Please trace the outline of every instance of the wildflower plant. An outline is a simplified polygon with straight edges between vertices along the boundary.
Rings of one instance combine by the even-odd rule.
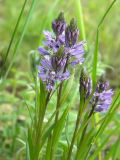
[[[27,160],[84,160],[88,159],[93,160],[97,159],[99,160],[118,159],[120,156],[119,152],[120,142],[119,130],[120,124],[115,118],[117,110],[120,104],[120,91],[116,91],[111,88],[108,81],[101,79],[102,75],[98,77],[97,72],[98,65],[99,35],[102,23],[110,10],[116,1],[114,0],[108,8],[100,21],[97,28],[95,45],[93,54],[90,60],[92,63],[90,73],[87,68],[86,59],[87,57],[89,60],[89,46],[86,41],[85,30],[83,20],[82,9],[80,1],[76,0],[75,2],[78,8],[79,8],[77,16],[80,18],[79,27],[75,18],[72,18],[69,23],[66,22],[63,11],[51,22],[51,27],[52,31],[44,31],[43,33],[44,37],[42,45],[40,45],[36,51],[31,52],[30,57],[31,67],[34,84],[32,84],[32,98],[27,104],[27,97],[25,103],[29,112],[31,121],[27,129],[25,142],[21,139],[18,140],[25,146],[20,150],[20,154],[25,148],[25,155]],[[1,77],[2,77],[1,82],[6,78],[13,64],[16,55],[25,33],[37,0],[32,0],[31,6],[22,29],[22,33],[15,45],[13,52],[13,58],[11,62],[8,66],[7,70],[4,75],[2,68]],[[7,58],[21,19],[27,0],[25,1],[16,25],[6,54],[3,67],[5,66]],[[110,141],[111,145],[109,147],[107,142],[112,139],[112,135],[116,135],[114,144]],[[115,119],[114,125],[112,119]],[[34,103],[31,103],[32,99]]]
[[[48,160],[59,159],[69,160],[71,159],[80,160],[92,157],[101,157],[102,153],[100,152],[96,153],[94,148],[96,144],[100,147],[99,140],[97,137],[100,133],[106,127],[107,115],[117,108],[117,103],[112,104],[113,94],[114,96],[114,91],[110,89],[109,82],[100,79],[95,85],[95,79],[91,78],[91,74],[87,72],[84,64],[86,52],[86,43],[88,42],[78,40],[80,31],[79,31],[76,20],[73,18],[68,25],[66,21],[65,22],[64,14],[61,12],[55,20],[51,23],[52,32],[46,31],[43,32],[45,39],[44,37],[43,45],[38,47],[38,51],[40,59],[38,66],[36,63],[36,75],[35,82],[36,98],[34,115],[32,117],[32,124],[28,130],[27,151],[27,157],[31,160],[35,160],[44,159]],[[76,115],[77,115],[72,126],[70,123],[69,116],[72,112],[71,107],[75,107],[77,103],[73,100],[68,101],[70,95],[71,89],[75,89],[75,91],[80,96],[77,96],[78,102]],[[101,114],[107,114],[103,118],[103,123],[95,129],[96,122],[96,115]],[[80,76],[77,72],[78,79],[76,77],[76,81],[78,81],[79,86],[75,87],[76,84],[75,79],[74,74],[77,67],[81,72]],[[52,112],[48,117],[49,108],[52,103]],[[70,132],[68,131],[71,127],[74,129]],[[100,123],[98,119],[96,123]],[[44,120],[47,118],[47,121]]]

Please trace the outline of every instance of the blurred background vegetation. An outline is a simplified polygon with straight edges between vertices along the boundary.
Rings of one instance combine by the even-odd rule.
[[[76,17],[79,23],[80,19],[77,11],[77,7],[76,0],[68,0],[70,1],[62,0],[38,0],[26,32],[24,38],[20,47],[17,53],[14,64],[7,78],[4,82],[0,87],[0,160],[9,160],[14,158],[16,159],[20,159],[19,153],[22,149],[22,141],[20,144],[18,137],[25,137],[25,127],[29,121],[27,109],[22,98],[25,97],[30,97],[30,95],[26,93],[26,89],[30,91],[29,84],[32,78],[30,72],[30,54],[31,50],[36,50],[41,43],[43,38],[42,34],[43,30],[51,30],[51,23],[53,19],[57,17],[57,16],[60,11],[64,11],[67,21],[69,21],[72,17]],[[109,80],[112,87],[116,88],[120,87],[120,23],[120,2],[117,2],[112,9],[101,28],[100,35],[100,58],[104,67],[106,71],[106,76]],[[2,66],[5,55],[15,26],[23,4],[24,0],[16,1],[18,0],[0,0],[0,67]],[[82,5],[84,22],[86,34],[86,38],[90,52],[92,53],[94,48],[95,39],[97,26],[106,9],[107,9],[112,0],[82,0]],[[14,45],[21,34],[23,25],[29,10],[32,0],[28,0],[25,8],[24,15],[20,23],[14,42],[7,60],[6,66],[3,68],[5,72],[7,67],[10,64],[13,54]]]

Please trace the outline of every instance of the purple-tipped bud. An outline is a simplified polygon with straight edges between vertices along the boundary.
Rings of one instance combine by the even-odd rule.
[[[64,32],[62,31],[66,31],[65,30],[66,25],[63,12],[61,12],[58,17],[58,18],[53,21],[52,24],[52,28],[54,32],[58,37],[60,35]]]
[[[60,72],[61,68],[64,68],[66,61],[66,59],[60,58],[56,56],[53,56],[51,59],[51,63],[54,70],[58,72],[59,70]]]
[[[62,45],[61,48],[59,48],[58,52],[54,55],[51,57],[51,63],[54,70],[58,72],[59,71],[63,69],[66,63],[66,58],[64,54],[63,55],[64,51],[64,47]]]
[[[92,89],[92,85],[90,77],[87,76],[83,70],[81,71],[80,82],[80,88],[79,89],[81,98],[82,97],[84,97],[84,100],[88,98],[90,96]]]
[[[99,93],[103,92],[105,90],[109,87],[109,83],[107,82],[105,82],[101,80],[100,82],[99,80],[99,83],[97,85],[96,91]]]
[[[68,25],[65,31],[65,42],[67,47],[70,47],[75,45],[78,39],[79,31],[77,27],[77,24],[75,19],[72,19],[69,26]]]

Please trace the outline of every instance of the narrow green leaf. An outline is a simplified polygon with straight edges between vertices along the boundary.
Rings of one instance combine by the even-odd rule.
[[[36,86],[36,108],[35,119],[34,132],[33,130],[34,134],[34,138],[33,136],[34,142],[34,146],[33,151],[34,149],[34,153],[33,155],[34,159],[36,159],[40,156],[39,155],[41,149],[42,135],[43,122],[45,114],[46,108],[46,92],[45,87],[42,81],[40,79],[40,89],[37,88],[37,83]]]
[[[42,141],[40,147],[40,151],[41,149],[44,145],[48,137],[50,136],[53,129],[55,125],[56,124],[51,124],[53,125],[49,126],[43,134],[42,137]]]
[[[99,41],[99,34],[100,28],[106,17],[110,10],[113,6],[116,1],[117,0],[114,0],[110,5],[105,13],[101,19],[99,24],[98,24],[96,36],[95,47],[94,51],[93,64],[92,75],[93,87],[94,89],[96,84],[97,78],[97,70],[98,56]]]
[[[105,160],[109,160],[111,159],[114,160],[118,160],[116,159],[120,157],[117,157],[118,151],[119,153],[120,142],[120,138],[119,136],[115,143],[111,146],[109,151],[105,158]]]
[[[11,63],[10,63],[6,72],[4,78],[6,78],[14,62],[15,58],[15,57],[18,52],[17,52],[20,46],[25,34],[27,28],[31,18],[34,8],[36,4],[37,0],[33,0],[29,10],[29,12],[26,18],[26,20],[23,26],[21,35],[17,42],[16,41],[15,47],[13,53],[12,60],[11,58]]]
[[[53,136],[53,140],[52,143],[53,141],[52,146],[54,148],[57,146],[59,138],[61,134],[62,130],[64,127],[65,122],[66,118],[66,117],[68,113],[69,108],[67,107],[63,113],[61,117],[55,125]]]
[[[120,143],[120,137],[119,135],[118,140],[117,138],[115,145],[114,143],[114,148],[112,154],[112,156],[113,160],[117,160],[115,159],[119,158],[120,153],[119,155]]]
[[[50,159],[51,155],[51,147],[52,143],[51,134],[48,138],[48,140],[46,150],[45,160],[51,160],[51,157]]]
[[[64,83],[64,87],[63,88],[61,97],[60,106],[64,104],[66,100],[69,96],[70,95],[73,84],[74,80],[74,73],[73,73],[68,81]]]
[[[51,124],[54,117],[56,113],[56,111],[55,111],[48,120],[48,121],[43,128],[42,132],[44,133],[49,127]]]
[[[90,155],[89,160],[95,160],[97,156],[99,153],[107,143],[112,135],[114,134],[117,129],[118,125],[114,130],[110,131],[109,135],[103,140],[99,146],[98,146],[93,154],[94,155]]]
[[[82,8],[81,0],[75,0],[76,10],[76,14],[78,21],[78,25],[80,29],[80,35],[82,39],[82,40],[86,40],[85,28],[84,23],[83,13]]]
[[[30,153],[29,146],[28,142],[26,142],[26,160],[31,160],[30,157]]]
[[[28,143],[26,147],[27,151],[27,160],[29,160],[29,159],[32,160],[33,154],[33,146],[34,148],[32,136],[32,131],[29,127],[28,132],[28,136],[27,143]],[[30,158],[28,158],[28,157],[29,157]]]
[[[88,145],[91,141],[92,136],[93,138],[94,132],[94,128],[92,128],[85,136],[84,140],[80,145],[79,147],[78,145],[78,150],[76,156],[76,160],[80,160],[78,159],[84,160],[85,158],[86,152],[88,149]]]
[[[27,0],[25,0],[20,13],[16,24],[11,38],[7,51],[5,57],[4,62],[4,66],[5,64],[9,53],[14,39],[19,26],[23,13],[27,2]]]
[[[69,107],[67,107],[63,113],[61,117],[55,124],[55,125],[52,138],[51,154],[52,156],[51,155],[51,159],[53,155],[57,148],[57,145],[59,141],[60,137],[60,136],[65,125],[66,118],[69,110]]]
[[[92,146],[97,140],[102,133],[103,133],[105,129],[112,120],[113,117],[116,112],[116,111],[118,108],[120,104],[120,90],[116,95],[110,109],[106,115],[103,122],[102,123],[99,128],[96,134],[95,134],[91,140],[91,144],[90,142],[88,153],[87,151],[86,156],[87,158],[87,154],[88,155],[90,150]]]
[[[40,81],[40,104],[41,110],[43,110],[41,114],[44,113],[46,102],[46,94],[47,94],[45,86],[41,80]]]

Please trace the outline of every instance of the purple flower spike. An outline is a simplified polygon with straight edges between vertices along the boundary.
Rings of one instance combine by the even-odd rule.
[[[52,24],[52,28],[57,37],[63,33],[63,31],[65,31],[66,24],[64,18],[64,14],[61,12],[58,17],[58,18],[53,21]]]
[[[54,33],[52,33],[48,31],[44,31],[45,39],[45,40],[43,43],[44,47],[39,47],[38,50],[42,56],[41,59],[40,65],[38,68],[39,76],[46,85],[47,90],[51,90],[54,89],[55,83],[58,82],[60,83],[70,77],[70,73],[68,70],[68,65],[70,64],[73,66],[77,65],[75,64],[80,64],[84,62],[84,42],[77,43],[79,32],[77,27],[76,22],[73,18],[70,23],[70,24],[66,29],[66,22],[65,22],[63,13],[60,13],[57,19],[55,19],[52,23],[52,28]]]
[[[107,82],[99,82],[97,86],[96,91],[94,94],[93,101],[94,106],[95,104],[95,111],[98,112],[106,112],[109,108],[112,102],[112,98],[113,94],[114,93],[112,89],[109,89],[109,83]]]

